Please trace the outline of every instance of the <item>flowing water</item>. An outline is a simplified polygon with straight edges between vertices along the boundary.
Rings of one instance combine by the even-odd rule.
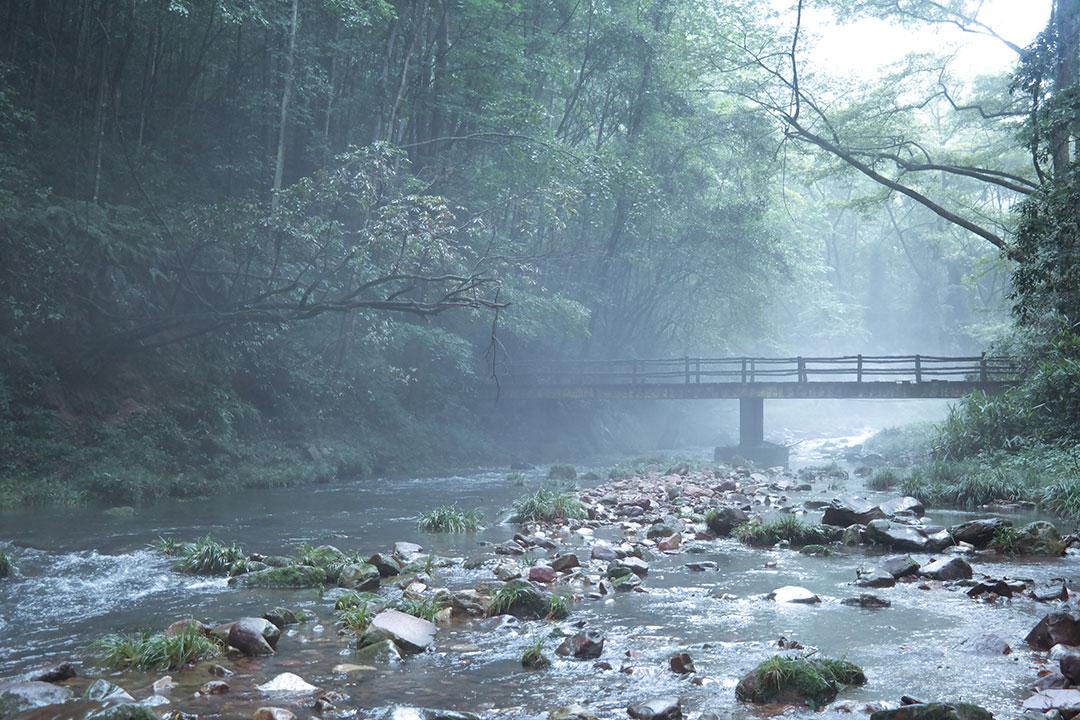
[[[892,601],[889,609],[869,610],[841,605],[840,599],[860,593],[851,584],[857,568],[876,561],[861,549],[843,549],[831,557],[809,557],[790,550],[752,550],[732,540],[692,543],[681,553],[651,560],[645,593],[626,593],[575,603],[571,617],[562,623],[477,620],[440,629],[434,652],[408,657],[403,664],[346,677],[333,672],[334,665],[351,662],[348,641],[338,636],[332,621],[332,598],[312,590],[274,591],[229,588],[224,580],[172,573],[167,559],[147,547],[161,535],[187,541],[208,534],[268,554],[287,554],[303,543],[385,552],[395,540],[411,540],[440,555],[460,558],[478,554],[480,542],[500,542],[512,536],[515,527],[494,522],[526,488],[506,480],[506,471],[486,471],[451,477],[414,478],[240,494],[230,497],[151,506],[126,519],[86,510],[0,515],[0,541],[14,540],[20,548],[18,576],[0,583],[0,678],[30,667],[81,656],[88,642],[109,632],[163,627],[184,616],[217,623],[284,605],[311,611],[320,619],[289,628],[272,658],[236,661],[231,694],[194,699],[191,693],[210,677],[201,669],[174,673],[173,707],[207,716],[246,717],[262,703],[252,686],[287,670],[323,688],[340,690],[350,698],[338,715],[370,717],[399,705],[456,709],[509,718],[542,718],[553,708],[577,701],[602,718],[626,718],[626,704],[661,695],[678,695],[688,713],[711,712],[730,718],[758,717],[763,711],[737,704],[733,689],[739,678],[774,652],[781,635],[861,665],[869,679],[865,687],[846,690],[840,699],[895,702],[903,693],[923,699],[976,702],[1005,718],[1014,716],[1043,659],[1027,650],[1021,639],[1050,606],[1021,598],[992,605],[970,599],[959,589],[921,589],[913,583],[873,592]],[[613,669],[601,669],[592,661],[559,660],[547,671],[524,671],[518,662],[524,649],[558,629],[573,633],[579,623],[602,630],[607,639],[602,657]],[[491,526],[476,535],[427,535],[416,531],[416,512],[451,502],[482,509]],[[1080,570],[1080,555],[1029,563],[973,561],[976,572],[1020,578],[1074,578]],[[809,607],[763,601],[760,596],[782,585],[801,585],[819,594],[824,602]],[[793,502],[855,494],[873,498],[854,477],[844,484],[815,483],[813,491],[789,494]],[[801,443],[794,464],[821,461],[859,438],[837,438]],[[458,566],[436,571],[437,585],[460,589],[491,579],[489,570],[466,570]],[[987,656],[968,653],[960,643],[989,632],[1002,636],[1014,649],[1008,656]],[[109,677],[141,700],[159,674],[128,673]],[[692,654],[699,679],[693,682],[668,670],[668,656],[682,649]],[[975,515],[933,510],[931,521],[948,525]],[[788,710],[784,717],[851,717],[834,711]],[[719,570],[692,573],[686,562],[716,561]],[[567,540],[588,552],[589,537],[574,534]],[[539,482],[539,471],[527,474],[527,487]],[[546,639],[549,653],[559,640]]]

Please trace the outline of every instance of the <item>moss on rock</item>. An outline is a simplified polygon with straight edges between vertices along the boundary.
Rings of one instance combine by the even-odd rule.
[[[833,701],[843,686],[863,684],[867,681],[861,668],[849,662],[829,659],[809,659],[792,657],[774,656],[761,664],[741,680],[736,688],[736,698],[743,702],[805,704],[817,709]]]
[[[327,576],[324,569],[305,565],[291,565],[278,568],[274,567],[230,578],[229,584],[252,588],[281,589],[298,589],[319,587],[327,582]]]

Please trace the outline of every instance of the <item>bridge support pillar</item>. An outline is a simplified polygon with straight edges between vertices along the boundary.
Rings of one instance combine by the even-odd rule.
[[[758,446],[764,442],[764,398],[740,398],[740,412],[739,416],[740,428],[739,445],[744,448]]]

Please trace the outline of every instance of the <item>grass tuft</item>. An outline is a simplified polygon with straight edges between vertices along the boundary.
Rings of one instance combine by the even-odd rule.
[[[351,606],[341,609],[336,614],[339,622],[348,630],[358,635],[362,634],[368,627],[375,614],[375,612],[367,602],[359,605]]]
[[[866,486],[871,489],[881,491],[887,491],[900,484],[902,480],[901,475],[895,470],[891,468],[881,468],[876,470],[866,482]]]
[[[111,669],[149,671],[160,670],[177,670],[200,660],[216,657],[221,654],[222,648],[218,641],[201,633],[197,625],[192,624],[171,635],[160,633],[144,633],[136,635],[111,634],[103,637],[91,646],[91,651],[100,663]]]
[[[526,648],[521,657],[521,665],[526,668],[536,670],[545,669],[551,666],[551,661],[544,653],[544,646],[542,641],[539,641]]]
[[[227,574],[234,564],[246,558],[244,550],[236,544],[227,545],[207,535],[193,543],[184,543],[179,552],[177,561],[173,565],[174,570],[195,574]]]
[[[453,505],[437,507],[426,513],[420,513],[417,524],[418,529],[424,532],[439,533],[458,533],[475,532],[480,529],[481,514],[475,510],[462,510]]]
[[[811,544],[822,544],[828,542],[831,538],[826,530],[820,526],[804,523],[796,518],[788,516],[774,521],[764,522],[757,520],[741,524],[733,530],[732,534],[743,543],[756,547],[770,547],[783,540],[796,547]]]
[[[541,487],[534,493],[523,496],[514,502],[514,507],[517,522],[544,521],[550,521],[583,518],[586,514],[585,508],[577,497],[571,493]]]
[[[443,599],[432,596],[427,596],[418,598],[403,598],[393,605],[394,609],[412,616],[433,622],[440,611],[449,606]]]

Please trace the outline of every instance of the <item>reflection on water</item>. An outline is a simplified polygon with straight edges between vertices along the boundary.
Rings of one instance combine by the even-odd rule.
[[[739,677],[773,652],[778,637],[792,638],[865,667],[868,685],[845,692],[843,699],[894,701],[903,693],[929,700],[964,700],[980,703],[1004,717],[1012,716],[1037,670],[1021,639],[1048,607],[1020,598],[995,606],[971,600],[961,591],[907,584],[873,592],[892,601],[892,607],[876,611],[842,606],[839,600],[859,593],[851,584],[857,568],[876,561],[860,549],[842,550],[831,558],[808,557],[788,550],[755,551],[729,540],[690,544],[681,554],[655,558],[644,586],[650,591],[576,603],[571,619],[559,625],[478,620],[440,630],[436,651],[408,659],[403,665],[344,678],[331,669],[351,657],[346,641],[338,637],[332,625],[332,595],[320,598],[316,591],[257,591],[229,588],[222,579],[195,578],[170,572],[166,560],[145,547],[159,536],[189,539],[208,534],[266,553],[288,553],[302,543],[330,543],[346,549],[385,550],[396,540],[413,540],[442,555],[464,558],[478,553],[477,542],[502,542],[514,528],[497,524],[474,536],[429,536],[415,530],[415,513],[443,503],[481,508],[487,518],[499,518],[524,488],[506,480],[504,472],[482,472],[453,478],[420,478],[260,492],[146,508],[126,520],[91,512],[55,512],[0,518],[3,536],[24,546],[18,578],[0,584],[0,673],[6,676],[35,663],[68,658],[106,631],[160,628],[183,616],[220,622],[285,604],[314,611],[322,620],[290,629],[273,658],[239,663],[233,685],[240,690],[289,670],[318,685],[343,690],[357,707],[368,709],[404,704],[501,713],[505,717],[541,717],[558,705],[580,701],[600,716],[625,717],[625,704],[660,694],[677,694],[689,710],[717,712],[721,717],[748,717],[748,710],[735,704],[733,688]],[[550,632],[572,632],[581,621],[606,633],[605,670],[595,663],[558,659],[551,671],[523,672],[518,661],[525,647],[544,639],[550,652],[558,641]],[[1080,568],[1076,556],[1037,563],[975,562],[975,571],[1024,578],[1073,577]],[[818,463],[867,436],[805,441],[794,448],[795,463]],[[803,585],[824,599],[816,606],[784,605],[762,600],[760,596],[782,585]],[[1011,656],[989,657],[967,654],[960,643],[986,633],[997,633],[1014,647]],[[492,579],[486,571],[458,567],[437,571],[436,584],[462,589]],[[793,502],[850,493],[876,498],[853,478],[845,488],[818,483],[811,492],[791,494]],[[679,650],[689,651],[704,682],[698,686],[668,670],[667,657]],[[229,704],[248,700],[243,689],[231,695],[200,700],[202,711],[228,713]],[[154,676],[126,676],[120,682],[141,699]],[[173,672],[186,694],[208,678]],[[684,563],[705,560],[717,562],[718,570],[691,572]],[[947,525],[971,514],[934,512],[931,519]],[[578,535],[568,538],[587,553],[587,541]],[[535,471],[525,481],[529,487],[540,481]],[[845,716],[830,711],[813,717]]]

